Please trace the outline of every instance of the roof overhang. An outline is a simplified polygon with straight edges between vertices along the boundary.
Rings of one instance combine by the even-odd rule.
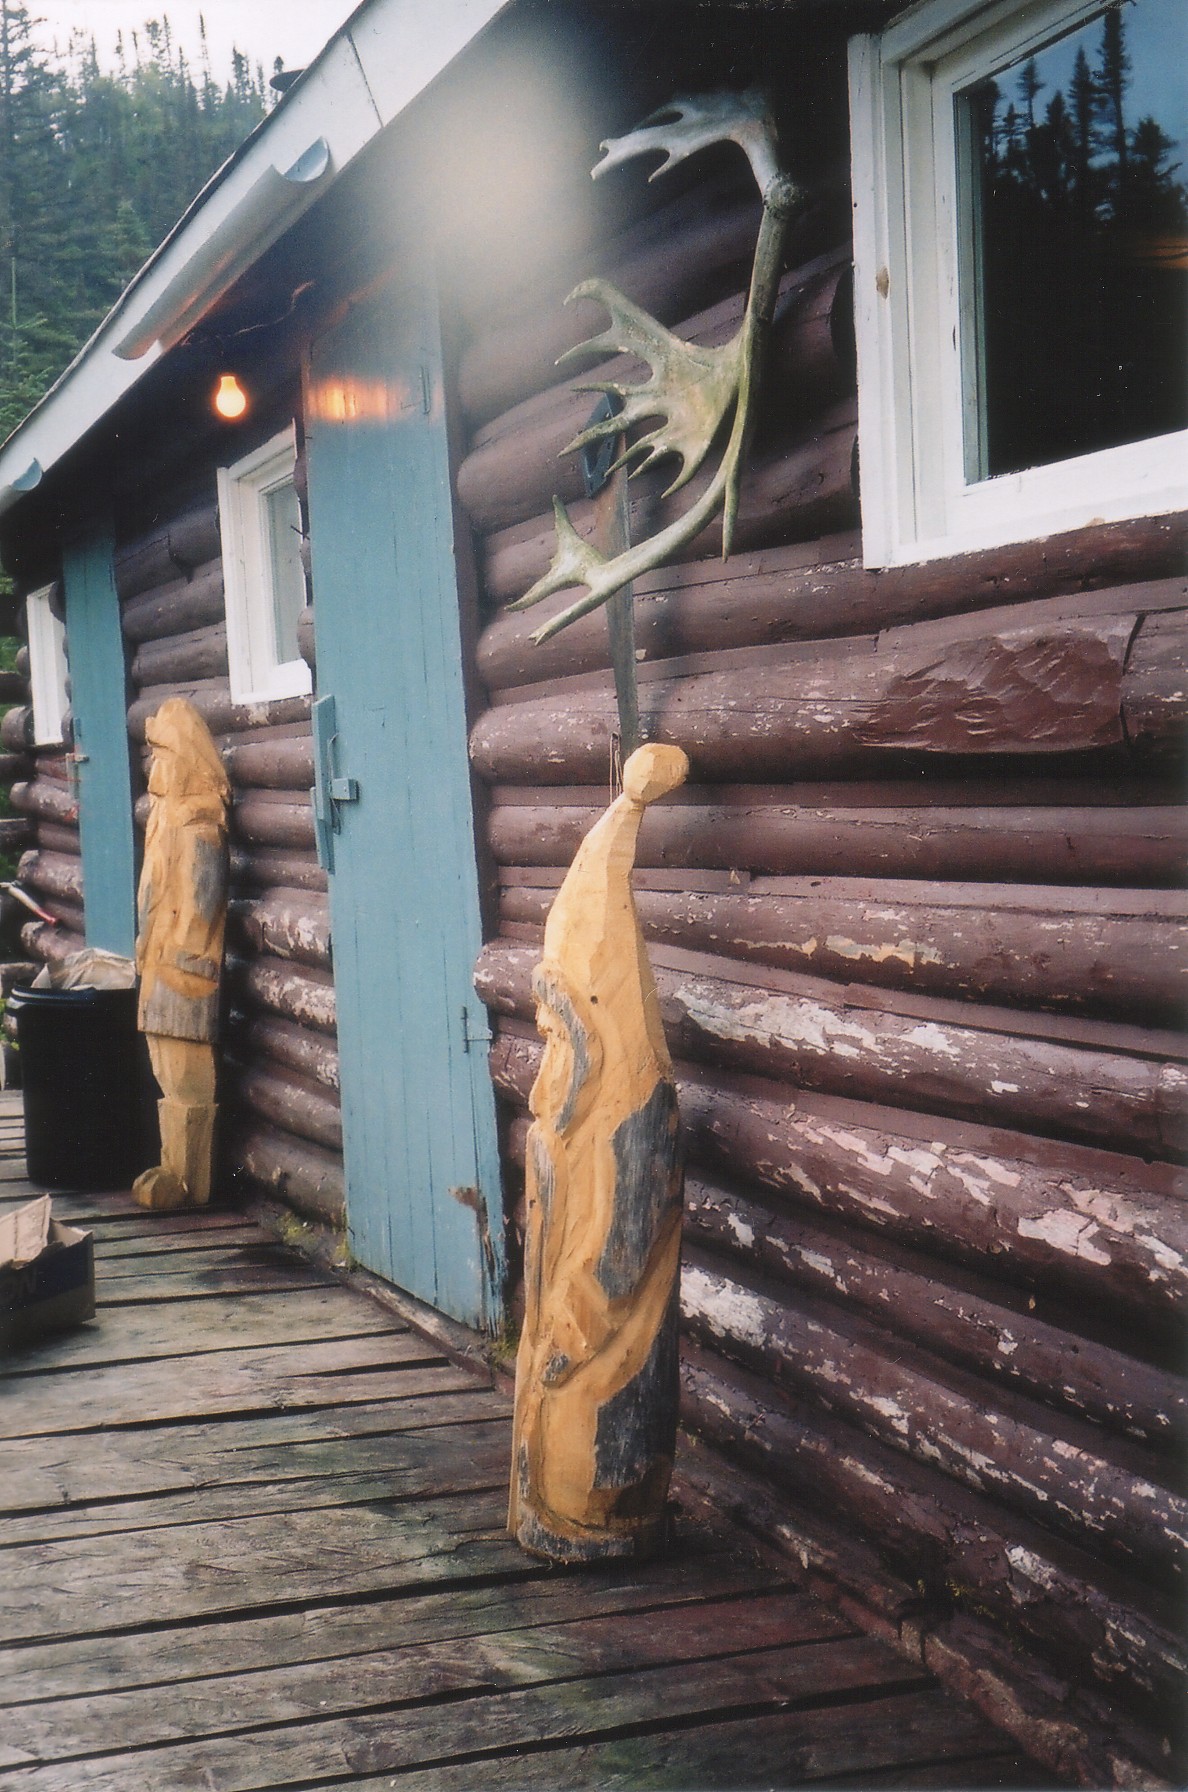
[[[504,8],[508,0],[437,0],[429,9],[419,0],[365,0],[270,114],[208,183],[57,382],[0,448],[0,516],[19,501],[106,415],[333,182],[383,127],[391,123]]]

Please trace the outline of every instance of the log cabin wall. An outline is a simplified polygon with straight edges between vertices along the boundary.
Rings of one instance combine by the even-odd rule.
[[[645,734],[686,748],[694,782],[644,819],[635,885],[681,1085],[688,1167],[683,1307],[685,1417],[735,1465],[740,1508],[1009,1722],[1060,1771],[1093,1785],[1167,1773],[1183,1666],[1175,1601],[1185,1532],[1178,1463],[1186,1416],[1172,1339],[1184,1281],[1184,1147],[1185,814],[1175,749],[1184,714],[1184,518],[1096,528],[1040,543],[884,573],[861,568],[847,243],[822,239],[793,231],[758,442],[743,486],[735,554],[723,565],[710,529],[684,558],[636,584],[639,696]],[[553,490],[587,523],[575,460],[557,458],[592,404],[551,368],[556,353],[602,326],[598,309],[525,304],[478,330],[460,362],[459,397],[470,433],[456,488],[475,530],[487,618],[477,657],[489,704],[472,733],[472,764],[487,783],[499,922],[476,973],[492,1016],[510,1203],[521,1197],[527,1097],[540,1057],[529,981],[549,903],[581,837],[607,801],[615,705],[600,611],[537,649],[527,637],[570,593],[520,617],[502,612],[549,562]],[[589,266],[686,335],[715,342],[737,322],[756,215],[747,199],[718,190],[685,197]],[[640,479],[633,539],[669,507]]]
[[[325,874],[317,864],[309,791],[313,778],[308,696],[245,705],[231,700],[215,468],[213,460],[188,476],[176,500],[156,501],[152,527],[117,544],[115,571],[129,666],[129,731],[146,771],[145,722],[168,696],[185,695],[202,713],[222,754],[232,784],[230,901],[228,918],[221,1101],[226,1115],[221,1152],[225,1173],[279,1197],[302,1216],[340,1226],[344,1207],[334,990]],[[292,410],[237,440],[224,458],[235,459],[287,422]],[[144,829],[148,798],[137,801],[137,826]],[[303,499],[303,460],[299,453],[297,483]],[[302,626],[303,653],[313,632]]]

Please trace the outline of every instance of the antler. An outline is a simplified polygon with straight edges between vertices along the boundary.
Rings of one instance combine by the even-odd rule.
[[[600,146],[605,155],[592,172],[595,179],[638,155],[653,151],[665,152],[665,160],[648,176],[651,181],[696,151],[719,141],[735,141],[747,155],[762,195],[781,174],[776,152],[775,129],[766,96],[757,88],[738,93],[723,92],[677,97],[651,115],[632,131],[619,138],[605,140]]]

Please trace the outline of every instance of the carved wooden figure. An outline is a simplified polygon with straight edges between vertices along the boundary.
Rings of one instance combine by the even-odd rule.
[[[209,1202],[213,1159],[217,1035],[228,879],[227,826],[228,778],[207,726],[195,708],[182,698],[169,698],[146,725],[146,737],[153,750],[149,781],[151,805],[139,893],[139,926],[136,958],[140,975],[139,1026],[147,1037],[153,1070],[160,1089],[161,1164],[144,1172],[133,1186],[134,1197],[142,1206],[161,1209]]]
[[[675,1437],[677,1401],[677,1306],[681,1211],[676,1089],[629,879],[644,807],[684,781],[689,763],[678,747],[645,744],[625,764],[623,793],[587,835],[552,906],[534,985],[546,1053],[529,1102],[535,1119],[529,1135],[525,1319],[518,1357],[509,1528],[526,1548],[554,1559],[573,1562],[648,1553],[662,1541]]]

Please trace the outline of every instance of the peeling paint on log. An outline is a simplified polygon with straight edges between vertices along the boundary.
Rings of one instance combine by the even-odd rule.
[[[331,960],[330,919],[328,898],[317,894],[281,888],[255,900],[236,899],[232,902],[229,915],[233,938],[248,945],[253,951],[320,967],[329,967]]]
[[[300,737],[271,740],[254,740],[240,744],[232,744],[223,750],[222,757],[229,776],[236,787],[294,790],[308,793],[314,781],[313,739],[307,734]]]
[[[78,803],[68,788],[44,777],[35,777],[29,781],[19,781],[12,786],[9,795],[12,806],[31,818],[52,822],[78,824]]]
[[[80,857],[33,849],[23,855],[17,867],[17,881],[35,891],[81,905],[84,900],[83,871]]]
[[[341,1160],[333,1154],[304,1140],[299,1140],[265,1125],[242,1122],[229,1129],[223,1159],[228,1173],[245,1179],[308,1218],[333,1227],[341,1227],[345,1220],[345,1188]]]
[[[261,1008],[324,1033],[336,1032],[336,1007],[333,980],[329,973],[312,967],[302,967],[299,971],[286,961],[271,957],[259,957],[249,961],[228,960],[228,978],[231,994],[253,1008]]]
[[[325,1035],[280,1018],[262,1016],[254,1018],[238,1013],[231,1016],[231,1033],[237,1056],[242,1059],[265,1058],[294,1070],[336,1092],[340,1087],[339,1060],[336,1045]]]
[[[233,1104],[299,1138],[316,1143],[329,1150],[342,1153],[342,1127],[341,1110],[337,1095],[324,1085],[287,1067],[239,1063],[229,1096]]]
[[[235,703],[224,680],[187,680],[177,686],[166,685],[144,688],[137,699],[128,707],[128,730],[134,741],[143,742],[146,723],[168,696],[185,696],[201,714],[212,734],[223,735],[266,726],[272,723],[285,724],[310,719],[310,698],[303,696],[246,704]]]

